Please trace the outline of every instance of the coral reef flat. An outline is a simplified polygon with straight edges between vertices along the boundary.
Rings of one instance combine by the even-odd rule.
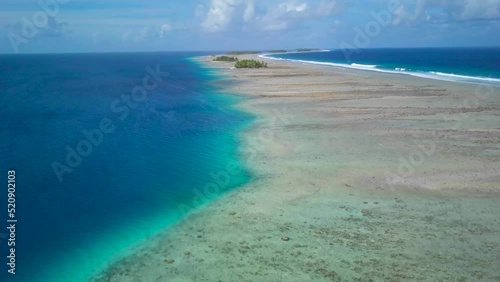
[[[237,106],[257,116],[254,124],[242,133],[241,157],[252,169],[254,180],[194,211],[182,221],[138,247],[133,254],[118,261],[96,277],[96,281],[500,281],[500,218],[500,91],[498,87],[440,81],[415,77],[265,59],[252,55],[244,55],[237,58],[265,60],[269,67],[264,69],[234,69],[234,63],[213,62],[210,57],[200,57],[199,61],[224,76],[219,83],[229,85],[226,92],[247,97]]]

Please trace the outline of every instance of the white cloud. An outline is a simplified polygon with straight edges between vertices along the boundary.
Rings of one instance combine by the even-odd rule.
[[[337,1],[321,1],[318,6],[316,13],[321,16],[329,16],[337,12],[340,7],[340,6]]]
[[[336,20],[329,26],[328,31],[330,33],[337,33],[342,27],[342,23],[338,20]]]
[[[289,27],[288,26],[287,22],[281,21],[276,22],[267,24],[263,27],[264,30],[269,31],[280,31],[285,30]]]
[[[141,40],[150,39],[156,36],[155,35],[153,28],[149,27],[144,27],[140,32],[138,36],[137,35],[136,40]]]
[[[255,12],[255,6],[254,2],[250,0],[249,2],[248,0],[247,6],[245,9],[243,16],[244,21],[247,22],[251,21],[253,19]]]
[[[304,19],[309,16],[310,16],[308,3],[304,2],[300,3],[294,1],[287,3],[282,3],[274,7],[270,7],[267,12],[263,17],[258,18],[257,24],[261,29],[269,31],[282,31],[287,29],[297,24],[300,19]]]
[[[211,0],[211,4],[208,12],[205,19],[200,26],[206,31],[211,32],[224,31],[231,21],[234,12],[236,7],[241,5],[245,1],[239,0]]]
[[[129,30],[124,33],[123,32],[122,38],[121,36],[122,41],[127,41],[129,39],[133,32],[133,30],[129,29]]]
[[[304,24],[308,20],[314,20],[323,17],[332,15],[338,12],[341,6],[339,2],[346,2],[343,0],[323,0],[319,1],[309,0],[280,0],[276,1],[256,0],[211,0],[209,9],[203,12],[204,16],[201,26],[202,30],[209,32],[219,32],[228,30],[230,26],[236,29],[250,30],[281,31]],[[202,13],[201,8],[197,7],[195,11],[197,15]]]
[[[130,29],[123,33],[121,37],[121,41],[126,41],[133,40],[137,42],[141,41],[154,40],[166,38],[168,33],[175,29],[169,23],[165,23],[160,26],[156,25],[146,26],[141,29]]]
[[[463,10],[459,17],[464,20],[471,19],[500,19],[500,0],[483,0],[479,1],[467,0],[463,5]]]
[[[170,24],[166,23],[162,25],[160,29],[159,37],[161,38],[165,38],[167,33],[171,31],[172,30],[172,26]]]
[[[479,20],[500,20],[500,0],[483,0],[479,1],[475,0],[437,0],[433,1],[425,0],[417,0],[414,6],[411,3],[405,2],[396,10],[393,23],[397,25],[412,25],[424,23],[428,23]]]
[[[305,2],[299,4],[297,3],[283,3],[279,5],[279,9],[283,14],[291,12],[296,12],[301,13],[305,12],[308,8],[308,4]]]

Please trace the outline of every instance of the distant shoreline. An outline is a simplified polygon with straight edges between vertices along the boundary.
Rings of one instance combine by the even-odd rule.
[[[482,84],[496,86],[500,86],[500,78],[490,77],[485,76],[458,74],[450,72],[445,72],[437,70],[433,71],[416,71],[408,69],[405,67],[398,67],[391,69],[382,67],[378,65],[352,62],[353,63],[345,63],[322,61],[308,59],[288,58],[278,57],[279,55],[298,54],[311,53],[334,52],[341,50],[318,50],[320,51],[302,52],[270,53],[265,53],[257,55],[261,58],[265,58],[278,61],[286,61],[311,64],[332,66],[344,68],[393,74],[406,75],[443,81],[476,84]],[[443,48],[435,48],[435,50],[440,50]],[[423,48],[423,50],[427,50],[430,48]],[[393,49],[397,51],[402,49]],[[412,51],[417,49],[408,49]],[[383,51],[387,49],[379,49]]]

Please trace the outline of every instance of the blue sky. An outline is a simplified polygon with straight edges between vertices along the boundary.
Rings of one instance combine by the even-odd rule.
[[[0,4],[0,53],[145,51],[281,49],[289,49],[305,47],[340,48],[347,46],[368,48],[387,47],[481,46],[500,46],[500,0],[266,0],[152,0],[148,1],[130,0],[2,0]]]

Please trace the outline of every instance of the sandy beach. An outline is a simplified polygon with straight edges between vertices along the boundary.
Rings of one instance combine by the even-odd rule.
[[[94,281],[470,281],[500,281],[500,218],[500,88],[488,86],[441,81],[403,75],[388,74],[258,58],[255,54],[237,57],[265,60],[269,67],[262,69],[234,69],[234,63],[213,62],[211,57],[199,58],[200,62],[226,77],[219,81],[220,85],[229,85],[223,92],[246,97],[237,107],[256,116],[255,123],[242,134],[241,158],[246,162],[255,178],[252,182],[220,197],[195,211],[186,219],[138,247],[134,253],[111,266]]]

